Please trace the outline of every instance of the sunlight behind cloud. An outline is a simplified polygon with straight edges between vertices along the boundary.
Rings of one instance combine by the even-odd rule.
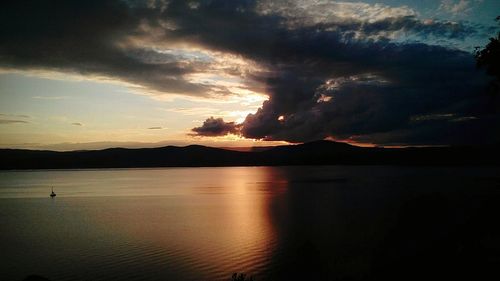
[[[340,1],[319,0],[231,1],[112,1],[68,2],[55,8],[43,3],[29,10],[26,4],[12,2],[4,14],[5,26],[0,49],[0,113],[33,116],[28,123],[12,122],[17,118],[7,118],[2,138],[21,140],[34,132],[44,133],[33,137],[38,143],[110,140],[120,142],[129,134],[130,141],[155,142],[170,139],[191,141],[193,129],[208,138],[207,120],[232,127],[222,133],[238,134],[236,141],[242,136],[260,140],[281,140],[303,142],[332,136],[342,139],[351,136],[372,136],[374,144],[390,138],[377,138],[384,133],[400,142],[430,142],[425,136],[439,136],[422,123],[433,123],[437,133],[469,125],[471,129],[490,128],[489,113],[481,110],[482,96],[488,77],[476,69],[471,51],[494,33],[481,16],[498,10],[498,1],[459,0],[425,1],[392,0]],[[447,122],[431,116],[445,112],[456,115]],[[80,12],[77,20],[70,16],[75,11]],[[54,116],[64,116],[64,120],[50,119]],[[462,140],[462,135],[457,134],[455,139]],[[416,134],[401,134],[405,130]]]

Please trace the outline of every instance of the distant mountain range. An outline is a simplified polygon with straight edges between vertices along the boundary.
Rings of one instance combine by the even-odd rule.
[[[500,151],[499,146],[428,147],[424,148],[368,148],[353,146],[348,144],[329,141],[316,141],[297,145],[278,146],[273,148],[248,152],[194,145],[182,147],[170,146],[155,148],[129,149],[123,148],[113,148],[101,150],[60,152],[50,151],[14,149],[0,149],[0,169],[62,169],[85,168],[121,168],[144,167],[187,167],[210,166],[266,166],[289,165],[496,165],[500,164]]]

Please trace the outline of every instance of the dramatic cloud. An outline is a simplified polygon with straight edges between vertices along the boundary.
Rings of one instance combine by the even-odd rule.
[[[204,121],[202,126],[194,128],[192,130],[196,136],[223,136],[229,134],[238,134],[239,129],[239,125],[235,124],[235,122],[224,122],[222,118],[216,118],[211,117]]]
[[[396,37],[410,34],[423,37],[432,36],[454,38],[463,38],[477,34],[476,28],[467,23],[461,22],[430,20],[419,19],[417,12],[405,6],[399,7],[392,7],[380,4],[355,3],[347,2],[281,0],[279,1],[263,1],[259,6],[259,11],[263,14],[278,14],[284,18],[289,28],[302,28],[306,26],[322,26],[343,33],[347,36],[355,36],[359,38]]]
[[[487,137],[487,141],[498,141],[497,129],[487,123],[498,119],[493,110],[498,104],[488,105],[488,98],[482,94],[488,78],[475,69],[473,58],[469,53],[437,46],[415,43],[400,44],[382,40],[374,41],[346,37],[343,32],[320,25],[282,30],[279,24],[271,24],[277,18],[266,15],[259,19],[270,24],[248,33],[238,44],[236,32],[226,31],[220,34],[210,34],[198,33],[197,39],[203,38],[206,44],[212,44],[222,48],[231,48],[264,63],[271,62],[269,75],[257,78],[265,81],[270,99],[254,114],[250,114],[242,125],[241,132],[244,137],[270,140],[305,141],[324,138],[330,136],[388,144],[399,142],[414,143],[424,142],[429,144],[458,143],[474,140],[462,137],[474,128],[481,128],[474,131]],[[436,122],[432,124],[433,130],[429,129],[429,124],[411,122],[414,115],[454,113],[462,122]],[[233,17],[240,17],[237,23],[244,26],[246,22],[259,22],[252,13],[240,13],[253,7],[233,7]],[[206,13],[216,13],[221,11],[211,6]],[[434,25],[437,35],[443,25]],[[378,30],[387,30],[387,25],[379,25]],[[256,47],[245,40],[259,42]],[[198,6],[197,13],[206,7]],[[445,137],[437,132],[448,132]],[[228,21],[226,26],[235,26]],[[428,23],[430,31],[433,25]],[[225,15],[229,21],[232,17]],[[227,5],[219,8],[227,9]],[[394,139],[390,139],[392,131]]]
[[[77,2],[61,1],[9,1],[0,12],[0,66],[4,68],[43,69],[78,72],[87,75],[120,80],[156,94],[178,94],[196,97],[222,98],[229,95],[269,96],[259,109],[239,124],[212,117],[191,131],[197,136],[216,136],[236,133],[248,138],[299,142],[323,138],[348,139],[384,144],[404,143],[425,144],[500,141],[498,130],[498,101],[484,93],[489,77],[476,69],[471,53],[436,44],[442,40],[461,40],[478,34],[480,27],[464,22],[420,19],[417,13],[406,6],[394,7],[378,4],[333,2],[329,1],[281,1],[223,0],[201,1],[174,0],[140,1],[96,0]],[[450,5],[451,9],[459,11],[462,4],[448,1]]]
[[[383,50],[371,45],[361,53],[367,55],[366,60],[356,63],[356,54],[351,57],[350,62],[354,63],[349,69],[355,69],[364,74],[352,75],[345,73],[336,74],[337,69],[330,69],[319,62],[309,63],[305,61],[297,64],[296,68],[288,67],[269,82],[273,93],[270,98],[256,114],[248,116],[242,129],[243,136],[273,140],[283,139],[300,142],[332,136],[339,138],[350,138],[379,143],[391,143],[388,138],[378,139],[381,133],[390,135],[391,131],[407,130],[412,134],[427,134],[425,142],[435,144],[449,142],[454,137],[454,143],[463,141],[466,131],[454,130],[444,140],[441,135],[428,130],[429,122],[421,123],[411,122],[415,116],[427,114],[452,114],[458,118],[474,116],[478,119],[461,119],[474,124],[482,123],[482,135],[493,134],[494,139],[498,139],[497,131],[491,122],[498,119],[494,108],[498,108],[498,101],[490,100],[484,91],[487,80],[483,74],[475,71],[474,62],[469,54],[437,47],[422,45],[407,45],[385,44]],[[431,124],[440,132],[460,125],[436,121]],[[411,143],[411,137],[404,140]],[[418,140],[423,140],[424,136],[419,136]],[[374,50],[371,59],[368,55]]]
[[[201,96],[211,91],[225,93],[223,89],[190,83],[184,80],[182,76],[204,66],[205,62],[196,60],[190,61],[174,54],[158,52],[151,48],[136,47],[132,39],[146,33],[141,28],[141,23],[156,12],[145,7],[132,7],[126,1],[92,0],[83,2],[58,0],[54,1],[10,1],[3,3],[0,15],[0,34],[2,38],[0,45],[0,67],[8,68],[62,70],[94,76],[120,80],[135,85],[148,88],[152,91]]]

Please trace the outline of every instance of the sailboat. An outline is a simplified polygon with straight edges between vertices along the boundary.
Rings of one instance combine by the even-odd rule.
[[[52,187],[52,193],[51,191],[50,197],[53,198],[56,196],[56,192],[55,194]]]

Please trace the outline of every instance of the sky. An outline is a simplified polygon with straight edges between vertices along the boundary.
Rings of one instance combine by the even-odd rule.
[[[496,0],[383,0],[373,1],[289,0],[271,1],[235,0],[227,1],[147,0],[90,0],[86,1],[36,0],[30,1],[3,1],[0,12],[0,147],[64,150],[199,144],[222,147],[264,146],[327,139],[362,145],[390,146],[487,144],[500,142],[500,100],[488,89],[493,78],[476,67],[473,55],[474,46],[484,46],[499,30],[494,20],[500,10],[500,2]]]

